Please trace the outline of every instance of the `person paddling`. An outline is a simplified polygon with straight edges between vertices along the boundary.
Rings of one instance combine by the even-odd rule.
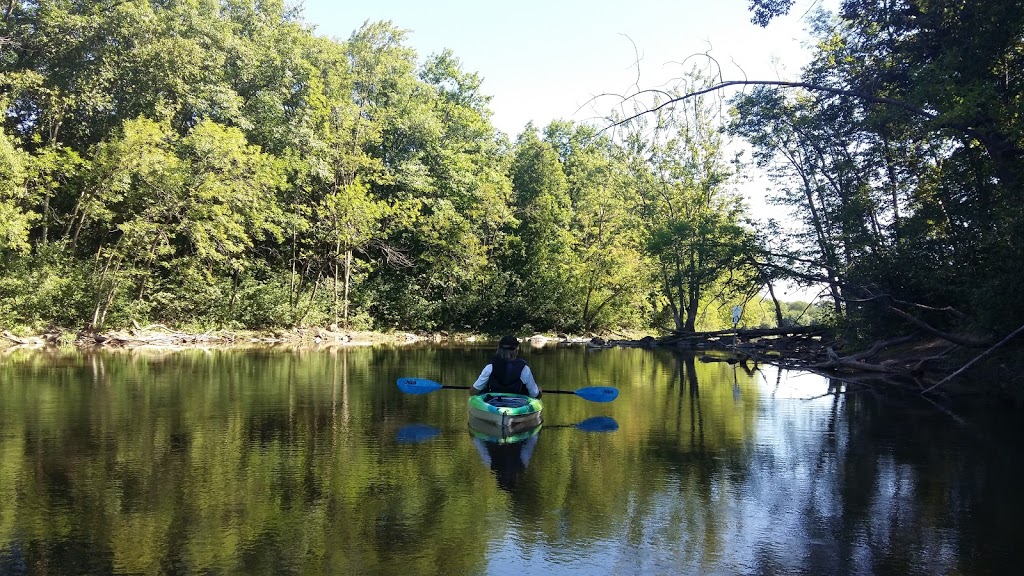
[[[515,336],[505,335],[499,342],[496,354],[484,368],[476,381],[471,388],[470,394],[475,395],[491,392],[510,393],[527,395],[534,398],[539,398],[542,392],[525,360],[518,358],[519,342]]]

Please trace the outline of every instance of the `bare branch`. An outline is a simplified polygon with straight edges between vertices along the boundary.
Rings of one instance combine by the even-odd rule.
[[[960,337],[954,334],[948,333],[938,329],[908,313],[892,305],[887,305],[886,308],[898,316],[934,335],[957,345],[977,348],[986,345],[986,341],[977,340]]]
[[[926,394],[939,387],[965,371],[970,367],[1003,345],[1011,340],[1024,331],[1024,324],[995,345],[989,348],[956,371],[941,380],[937,383],[922,391],[922,394]]]
[[[371,243],[374,247],[378,249],[383,253],[388,264],[398,268],[410,268],[415,265],[414,261],[405,253],[397,249],[380,239],[374,239]]]
[[[927,119],[936,119],[937,113],[914,106],[904,101],[853,90],[838,88],[803,82],[754,80],[734,80],[723,82],[673,98],[652,108],[642,111],[615,123],[611,127],[622,125],[645,115],[682,101],[732,86],[771,86],[797,88],[801,88],[812,91],[852,97],[871,102],[895,106]],[[644,92],[640,92],[629,98],[633,99]]]

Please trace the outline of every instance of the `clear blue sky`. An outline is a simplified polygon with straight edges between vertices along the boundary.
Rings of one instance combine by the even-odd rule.
[[[492,96],[493,124],[514,138],[530,120],[540,127],[555,119],[585,120],[608,110],[578,109],[597,93],[625,93],[637,79],[636,50],[641,56],[639,84],[642,89],[659,86],[684,71],[678,62],[692,54],[708,51],[723,65],[725,78],[794,79],[806,60],[804,24],[800,19],[817,0],[797,0],[791,14],[763,29],[751,24],[746,0],[587,0],[522,0],[511,2],[436,0],[303,0],[303,17],[321,35],[345,40],[366,21],[387,20],[409,31],[408,44],[423,58],[449,47],[462,62],[465,71],[476,72],[484,78],[483,91]]]

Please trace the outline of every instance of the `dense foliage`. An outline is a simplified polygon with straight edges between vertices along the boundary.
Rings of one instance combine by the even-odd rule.
[[[676,273],[661,291],[663,267],[683,256],[666,246],[693,226],[713,235],[724,226],[736,236],[742,212],[715,213],[720,201],[702,204],[698,223],[678,214],[665,228],[649,226],[672,206],[653,207],[641,181],[673,187],[678,202],[694,203],[699,187],[718,199],[729,178],[695,174],[686,157],[685,122],[675,126],[675,149],[630,151],[590,127],[558,121],[542,129],[528,125],[514,141],[494,128],[480,78],[448,51],[421,59],[405,42],[405,32],[388,23],[368,23],[342,42],[319,37],[280,1],[202,0],[38,1],[9,2],[0,29],[0,98],[7,114],[0,141],[0,327],[113,327],[161,321],[187,327],[251,328],[308,325],[437,330],[586,330],[647,326],[675,315],[675,328],[718,323],[726,297],[694,285],[684,303],[671,297],[688,279]],[[721,161],[716,143],[704,152],[713,163]],[[700,282],[719,283],[723,267]]]
[[[721,101],[706,100],[723,80],[693,71],[651,109],[617,122],[614,132],[557,120],[546,127],[526,126],[515,139],[495,129],[481,79],[448,51],[422,58],[406,45],[404,31],[387,22],[367,23],[343,42],[320,37],[281,1],[202,0],[38,1],[8,2],[0,29],[0,102],[7,113],[0,135],[0,327],[107,327],[160,321],[186,327],[257,328],[308,325],[435,330],[592,330],[655,326],[687,331],[725,327],[734,304],[770,298],[774,311],[745,314],[744,324],[786,324],[791,320],[772,285],[783,280],[825,285],[831,310],[814,314],[872,336],[920,328],[959,343],[976,344],[1012,330],[1024,316],[1024,277],[1018,270],[1024,238],[1020,185],[1024,177],[1024,101],[1019,70],[1024,69],[1024,5],[991,0],[973,3],[846,0],[839,14],[816,16],[817,50],[801,81],[754,88],[733,100],[728,132],[721,131]],[[727,158],[729,136],[745,138],[797,219],[796,231],[752,226],[735,188],[740,165]],[[754,20],[764,25],[791,8],[792,1],[751,1]]]
[[[901,324],[939,334],[957,343],[972,343],[964,334],[989,338],[1010,332],[1024,320],[1024,276],[1018,267],[1024,254],[1024,214],[1021,194],[1024,169],[1024,4],[999,0],[972,2],[843,0],[838,16],[820,14],[814,22],[818,40],[814,61],[804,70],[801,89],[760,87],[737,99],[732,131],[751,140],[758,161],[773,172],[780,201],[793,206],[803,225],[798,235],[773,244],[774,253],[788,256],[771,263],[827,285],[836,310],[862,329],[889,333]],[[788,9],[792,2],[751,2],[764,22]]]

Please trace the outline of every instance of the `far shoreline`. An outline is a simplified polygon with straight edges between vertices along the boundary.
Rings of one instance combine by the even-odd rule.
[[[195,348],[245,349],[255,347],[279,346],[293,348],[349,347],[383,345],[411,345],[425,343],[444,344],[493,345],[502,336],[479,333],[422,332],[397,330],[385,332],[312,327],[257,330],[213,330],[202,332],[179,331],[161,324],[154,324],[145,327],[97,332],[82,330],[55,329],[44,332],[21,335],[0,329],[0,350],[11,349],[70,348],[81,350],[129,350],[140,349],[183,350]],[[521,341],[532,346],[542,346],[550,343],[569,344],[587,344],[595,340],[605,342],[596,336],[570,336],[565,334],[535,333],[528,336],[520,336]]]
[[[815,373],[846,384],[850,390],[886,388],[899,389],[919,394],[937,383],[946,384],[944,392],[955,395],[978,393],[1010,398],[1018,405],[1024,405],[1024,395],[1011,383],[1019,381],[1021,363],[1016,357],[1016,350],[1008,350],[975,367],[971,379],[989,383],[978,390],[961,381],[947,382],[964,370],[969,357],[966,350],[955,351],[939,340],[927,338],[900,338],[876,344],[868,352],[847,350],[842,358],[820,340],[819,329],[791,329],[801,340],[778,341],[773,335],[787,329],[755,329],[668,335],[657,339],[649,335],[612,333],[606,338],[596,334],[535,333],[518,336],[524,347],[538,349],[547,346],[582,346],[589,349],[630,348],[659,349],[691,353],[703,362],[727,362],[752,372],[760,364],[770,364],[786,369]],[[212,330],[200,333],[177,331],[160,323],[131,329],[96,332],[53,329],[40,334],[17,335],[0,327],[0,357],[20,351],[59,352],[117,352],[162,354],[193,350],[267,350],[278,351],[313,350],[341,350],[359,347],[386,346],[447,345],[493,347],[501,335],[465,332],[365,331],[311,327],[256,330]],[[767,339],[738,343],[722,335],[734,334],[774,334]],[[816,350],[809,354],[807,345],[816,343]]]

